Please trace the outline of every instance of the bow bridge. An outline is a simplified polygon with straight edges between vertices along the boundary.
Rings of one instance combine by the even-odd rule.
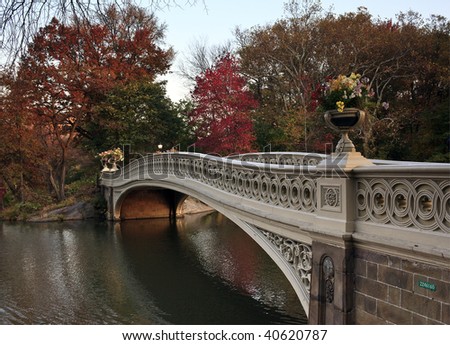
[[[311,324],[450,324],[450,164],[441,164],[383,161],[372,161],[353,157],[351,165],[345,156],[293,153],[256,153],[222,158],[203,154],[177,152],[179,153],[150,154],[134,160],[115,173],[103,173],[101,183],[108,206],[108,216],[110,220],[182,216],[182,203],[188,195],[194,197],[224,214],[253,238],[270,256],[284,273],[294,288]]]

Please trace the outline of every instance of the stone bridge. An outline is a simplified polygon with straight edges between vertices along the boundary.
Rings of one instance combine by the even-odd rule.
[[[450,324],[450,164],[357,160],[353,165],[339,161],[343,157],[296,153],[256,153],[222,158],[203,154],[177,152],[179,153],[150,154],[134,160],[115,173],[103,173],[101,183],[108,206],[108,216],[110,220],[182,216],[182,203],[188,195],[194,197],[224,214],[253,238],[270,256],[285,274],[295,290],[311,324]]]

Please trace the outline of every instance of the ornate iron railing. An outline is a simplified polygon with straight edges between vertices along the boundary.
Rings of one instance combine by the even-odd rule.
[[[344,200],[335,199],[337,187],[322,185],[320,195],[318,191],[318,181],[330,177],[326,166],[319,168],[314,165],[320,162],[325,156],[319,155],[278,153],[260,154],[249,154],[231,157],[217,157],[208,155],[178,152],[167,154],[152,154],[133,161],[121,171],[109,177],[113,179],[123,172],[122,179],[162,179],[172,176],[182,179],[191,179],[225,192],[247,199],[283,208],[315,214],[318,210],[318,199],[321,198],[321,209],[325,210]],[[443,164],[404,162],[374,161],[378,166],[355,168],[350,175],[337,171],[332,172],[334,178],[351,180],[354,185],[354,195],[348,195],[352,202],[356,221],[404,228],[446,233],[450,233],[450,165]]]
[[[280,207],[308,212],[315,212],[317,208],[317,180],[320,176],[314,167],[308,166],[278,165],[244,161],[226,158],[195,154],[174,153],[172,154],[150,155],[130,163],[128,167],[130,173],[136,175],[132,170],[142,170],[138,173],[143,178],[163,179],[170,175],[182,179],[189,179],[203,183],[212,187],[241,197]]]

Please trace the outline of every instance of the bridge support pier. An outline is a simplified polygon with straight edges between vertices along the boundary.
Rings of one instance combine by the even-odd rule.
[[[309,324],[353,324],[353,258],[352,247],[345,243],[341,246],[333,245],[317,241],[313,241],[312,245],[313,257],[312,279],[311,286],[309,317]]]

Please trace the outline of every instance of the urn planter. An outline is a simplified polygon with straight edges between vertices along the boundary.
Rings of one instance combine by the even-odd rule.
[[[348,131],[359,126],[363,122],[365,118],[365,112],[359,109],[355,108],[345,108],[341,113],[337,110],[327,110],[324,116],[326,121],[330,127],[339,131]]]
[[[358,127],[362,124],[365,119],[365,112],[359,109],[355,108],[346,108],[341,112],[335,109],[326,111],[324,115],[325,122],[333,129],[341,133],[341,138],[336,148],[336,152],[355,152],[355,148],[354,145],[348,136],[348,132],[353,129]]]
[[[108,158],[106,159],[102,159],[102,163],[103,167],[102,172],[114,172],[118,170],[117,163],[116,165],[116,160],[113,158]]]

